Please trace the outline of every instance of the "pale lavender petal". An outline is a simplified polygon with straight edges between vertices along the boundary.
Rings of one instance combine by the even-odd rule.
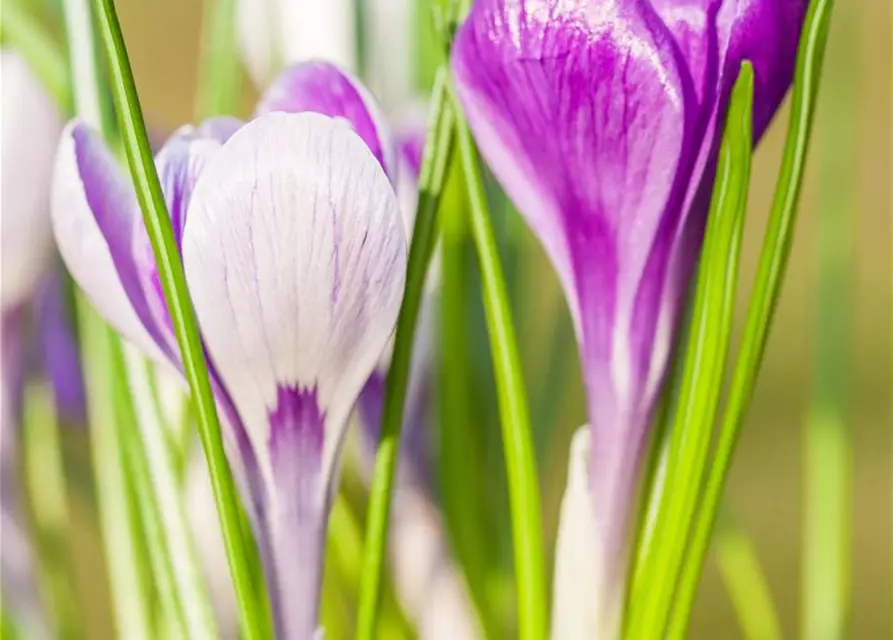
[[[67,424],[85,424],[85,395],[79,351],[74,329],[71,310],[67,308],[61,283],[58,274],[52,273],[42,282],[35,301],[35,312],[37,316],[38,332],[36,348],[39,352],[43,373],[50,380],[57,412],[61,420]]]
[[[57,154],[52,197],[52,222],[57,245],[71,275],[106,321],[156,361],[170,361],[172,356],[155,320],[141,283],[141,263],[134,254],[132,241],[135,226],[142,223],[133,187],[100,136],[80,120],[74,120],[64,129]]]
[[[49,193],[56,147],[63,123],[58,109],[53,100],[18,53],[4,47],[0,56],[2,68],[2,126],[0,130],[3,163],[0,214],[0,256],[2,260],[0,271],[0,306],[5,309],[21,304],[32,294],[41,276],[50,266],[52,254]]]
[[[366,143],[390,178],[396,176],[392,143],[386,122],[375,99],[357,78],[345,70],[330,62],[316,61],[298,63],[284,70],[271,84],[262,97],[256,109],[257,115],[280,111],[290,113],[313,112],[346,121]]]
[[[211,359],[240,419],[255,461],[243,465],[253,488],[249,499],[261,545],[281,638],[307,638],[315,631],[321,561],[328,505],[338,467],[340,448],[350,411],[392,333],[402,296],[405,265],[405,240],[395,195],[382,168],[361,138],[332,119],[315,113],[273,113],[257,118],[238,131],[209,162],[193,193],[184,235],[183,254],[188,284]]]
[[[216,136],[227,137],[228,128],[214,126],[204,130],[188,126],[180,129],[169,139],[156,156],[155,161],[178,249],[181,247],[187,212],[195,185],[206,164],[221,149],[221,143]],[[134,223],[132,243],[141,286],[154,323],[166,345],[168,352],[178,356],[179,348],[165,300],[155,257],[145,224],[140,216]],[[205,131],[216,135],[205,135]]]

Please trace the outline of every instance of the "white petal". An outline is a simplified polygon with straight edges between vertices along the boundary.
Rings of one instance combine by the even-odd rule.
[[[238,638],[238,630],[237,603],[227,562],[227,558],[212,488],[204,454],[197,445],[187,473],[185,496],[186,509],[198,552],[209,587],[210,597],[222,636],[226,638]]]
[[[270,415],[276,408],[278,392],[282,387],[314,392],[324,418],[323,477],[329,477],[350,410],[394,328],[403,290],[406,260],[404,234],[396,197],[385,173],[360,137],[331,119],[314,113],[289,114],[275,113],[258,118],[236,133],[204,170],[193,193],[184,235],[183,255],[189,286],[208,349],[243,421],[255,451],[266,452],[270,441]],[[262,468],[270,464],[263,455],[258,461]],[[261,469],[269,483],[271,470]]]
[[[238,0],[237,9],[236,36],[246,70],[257,87],[265,87],[275,74],[277,67],[277,49],[272,27],[275,23],[275,4],[273,0]]]
[[[414,82],[413,76],[415,56],[413,35],[416,27],[415,1],[411,0],[370,0],[367,4],[367,18],[365,26],[367,40],[369,79],[371,87],[389,112],[400,107],[412,99]]]
[[[281,49],[285,64],[312,59],[319,59],[329,61],[351,70],[356,69],[356,38],[355,9],[353,0],[278,0],[278,21]]]
[[[598,617],[599,579],[598,572],[597,537],[588,469],[590,456],[590,428],[584,425],[575,433],[571,446],[567,487],[562,501],[556,545],[553,585],[553,610],[551,639],[556,640],[615,640],[601,637]]]
[[[63,125],[60,114],[52,99],[17,53],[5,48],[0,55],[2,70],[2,164],[2,200],[0,220],[0,235],[2,262],[1,306],[9,308],[25,300],[33,290],[40,276],[48,265],[51,255],[52,239],[48,197],[57,142]]]
[[[389,546],[393,569],[395,589],[407,614],[415,621],[418,628],[418,637],[422,640],[472,640],[483,637],[462,576],[451,561],[442,523],[435,509],[421,491],[411,487],[398,487],[394,499]]]
[[[356,69],[356,32],[353,0],[239,0],[237,8],[237,38],[246,68],[257,87],[265,88],[281,67],[296,62],[318,59],[336,63],[348,69]]]
[[[52,188],[52,219],[56,242],[69,271],[99,313],[110,325],[156,361],[169,362],[168,358],[159,347],[159,339],[151,331],[151,316],[140,285],[132,250],[133,227],[139,212],[132,186],[102,140],[82,122],[75,120],[66,127],[59,142]]]

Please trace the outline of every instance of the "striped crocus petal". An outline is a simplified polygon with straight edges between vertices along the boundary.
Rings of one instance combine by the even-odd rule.
[[[278,637],[293,639],[311,638],[316,630],[327,513],[337,473],[341,443],[352,407],[393,332],[402,295],[406,264],[406,244],[395,193],[380,165],[360,136],[331,118],[315,113],[272,113],[258,117],[238,131],[209,162],[193,192],[183,240],[183,257],[189,287],[209,354],[243,424],[253,455],[253,465],[246,464],[249,484],[258,488],[249,498],[273,604]]]
[[[282,71],[265,91],[256,109],[256,115],[277,112],[297,113],[304,112],[314,112],[334,118],[347,124],[364,140],[391,180],[396,176],[395,159],[387,123],[376,100],[356,77],[337,65],[326,61],[298,62]]]
[[[179,128],[168,140],[155,157],[155,164],[170,217],[177,247],[181,248],[187,212],[195,184],[208,161],[218,152],[222,145],[241,125],[240,121],[229,118],[216,118],[197,127],[189,125]],[[132,239],[132,251],[138,266],[137,274],[154,323],[158,330],[168,352],[175,355],[179,362],[179,349],[164,297],[160,277],[149,236],[142,217],[138,216],[134,223]]]
[[[327,0],[320,2],[313,0],[237,0],[237,39],[246,67],[256,86],[263,88],[283,65],[314,59],[326,60],[353,70],[356,64],[356,30],[355,7],[352,0]]]
[[[57,154],[52,194],[52,221],[57,246],[69,272],[102,317],[115,329],[153,359],[160,362],[172,362],[174,357],[164,336],[165,328],[157,323],[152,310],[153,305],[141,284],[143,277],[141,264],[133,249],[133,237],[136,226],[142,223],[133,186],[100,136],[86,124],[77,119],[68,124],[62,134]]]
[[[624,590],[628,551],[627,540],[634,503],[636,482],[654,401],[665,369],[675,317],[686,284],[672,264],[673,250],[686,218],[684,203],[700,148],[696,133],[704,119],[693,81],[668,30],[645,1],[627,0],[558,2],[554,0],[478,0],[457,34],[451,58],[457,89],[483,156],[544,246],[564,288],[580,344],[592,434],[590,461],[596,554],[600,589],[592,598],[598,620],[614,620],[610,610]],[[601,628],[596,631],[610,638],[616,630]]]
[[[2,94],[2,150],[3,163],[0,214],[0,253],[1,259],[0,307],[8,309],[25,302],[50,264],[52,241],[48,195],[52,174],[54,154],[63,123],[53,100],[17,53],[4,47],[0,53],[0,65],[3,73]]]

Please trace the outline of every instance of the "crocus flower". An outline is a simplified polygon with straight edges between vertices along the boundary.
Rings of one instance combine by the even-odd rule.
[[[358,395],[393,332],[402,295],[406,262],[405,235],[394,190],[376,157],[349,124],[317,113],[266,113],[238,129],[232,119],[179,130],[158,154],[156,162],[209,360],[230,463],[248,509],[262,555],[278,637],[303,640],[316,632],[326,522],[347,420]],[[126,337],[154,358],[180,367],[178,352],[133,190],[100,138],[77,120],[64,131],[58,154],[53,199],[54,226],[60,250],[73,275],[100,313]]]
[[[800,0],[477,0],[456,38],[451,59],[458,92],[484,158],[546,249],[565,292],[578,336],[589,408],[589,433],[574,448],[585,464],[573,461],[558,550],[571,556],[558,559],[553,632],[557,638],[616,637],[627,569],[630,520],[635,508],[636,486],[654,406],[665,372],[681,303],[697,255],[708,206],[723,111],[742,60],[752,59],[755,70],[755,134],[759,138],[791,82],[798,35],[807,3]]]
[[[0,213],[0,325],[2,336],[0,369],[0,510],[2,517],[3,544],[0,548],[0,585],[11,611],[29,637],[41,638],[49,635],[40,605],[39,594],[32,569],[32,550],[27,532],[20,496],[18,432],[20,427],[21,396],[29,353],[27,337],[27,305],[51,263],[52,249],[48,194],[56,142],[62,126],[61,116],[52,99],[19,54],[3,47],[0,52],[2,74],[2,152],[3,165]]]
[[[418,59],[415,45],[416,23],[416,3],[412,0],[362,0],[364,15],[363,27],[366,41],[364,67],[367,71],[369,85],[382,102],[389,113],[401,108],[414,98],[414,64]]]
[[[2,245],[2,282],[0,286],[0,309],[9,310],[28,299],[47,268],[52,254],[52,239],[49,215],[49,192],[55,148],[62,125],[61,117],[52,99],[18,54],[4,47],[0,53],[3,74],[2,93],[2,157],[5,161],[2,176],[2,214],[0,218]]]
[[[284,66],[315,59],[325,60],[349,69],[356,68],[356,31],[355,8],[352,0],[239,0],[237,6],[237,39],[245,65],[256,86],[265,88]]]

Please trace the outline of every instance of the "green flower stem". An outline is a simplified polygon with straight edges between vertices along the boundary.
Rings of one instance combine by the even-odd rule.
[[[56,44],[30,12],[21,6],[21,0],[4,0],[2,10],[2,26],[0,30],[4,46],[9,46],[19,52],[28,63],[30,67],[53,97],[63,112],[68,110],[71,100],[71,84],[66,66],[64,55]]]
[[[42,382],[27,386],[25,393],[22,436],[24,441],[25,468],[28,480],[28,488],[38,536],[43,587],[56,621],[56,632],[60,638],[77,638],[81,634],[78,608],[73,597],[74,573],[71,560],[70,527],[66,490],[65,473],[58,423],[51,390]]]
[[[358,619],[357,637],[361,640],[373,640],[381,601],[382,579],[386,554],[388,528],[403,416],[416,323],[424,291],[424,286],[436,238],[438,209],[453,146],[452,117],[447,94],[447,69],[443,67],[439,70],[432,98],[428,124],[428,132],[419,180],[419,199],[409,255],[404,299],[398,317],[394,350],[386,387],[381,424],[381,432],[370,491]]]
[[[196,103],[197,120],[217,115],[231,115],[238,111],[240,100],[242,69],[237,48],[237,40],[235,30],[237,0],[206,0],[203,4],[203,16],[199,84]]]
[[[853,445],[846,417],[847,389],[851,371],[849,363],[852,329],[852,202],[858,118],[855,107],[857,91],[854,80],[859,74],[854,54],[856,48],[851,17],[844,11],[832,26],[831,55],[823,76],[835,89],[823,95],[819,117],[825,126],[820,126],[820,193],[815,210],[819,227],[817,264],[818,304],[815,312],[816,334],[814,343],[815,363],[812,406],[804,428],[805,447],[802,580],[803,636],[809,638],[846,638],[850,598]]]
[[[746,209],[751,159],[752,135],[753,68],[747,61],[742,67],[733,91],[720,153],[713,195],[698,275],[691,324],[691,336],[687,346],[678,402],[670,431],[669,456],[654,532],[645,550],[639,584],[634,589],[630,637],[662,637],[671,611],[673,594],[684,558],[690,525],[695,514],[703,476],[706,471],[713,425],[722,387],[723,373],[730,340],[742,232]]]
[[[441,275],[440,299],[441,327],[440,369],[438,382],[439,454],[437,465],[445,530],[452,554],[460,564],[486,637],[498,637],[498,630],[488,594],[488,552],[485,535],[486,515],[483,503],[483,462],[480,448],[475,443],[480,442],[479,424],[472,412],[468,374],[470,367],[470,340],[467,317],[467,289],[468,263],[465,252],[467,233],[465,191],[459,164],[454,157],[442,206],[440,255]]]
[[[118,389],[119,423],[127,426],[121,436],[134,477],[134,485],[140,496],[143,518],[150,544],[164,557],[161,569],[164,575],[158,591],[169,591],[174,597],[182,630],[186,637],[197,640],[215,638],[217,634],[203,575],[197,560],[183,503],[176,466],[164,437],[165,426],[148,392],[146,363],[131,346],[116,344],[114,351],[114,376]]]
[[[113,0],[94,0],[101,41],[104,46],[109,65],[113,95],[119,118],[119,124],[132,176],[157,264],[165,298],[182,357],[183,367],[196,408],[198,426],[206,456],[227,555],[238,603],[243,637],[252,640],[262,637],[262,616],[253,592],[249,556],[240,525],[238,498],[228,466],[222,440],[220,425],[195,317],[161,188],[152,157],[131,69]]]
[[[159,497],[154,492],[134,406],[128,383],[123,357],[123,348],[118,337],[112,337],[110,349],[110,380],[114,396],[115,422],[120,451],[123,461],[127,484],[141,526],[142,546],[138,551],[144,553],[147,558],[158,600],[158,627],[170,632],[173,637],[188,637],[186,614],[181,601],[160,513]]]
[[[118,438],[118,425],[114,399],[111,393],[112,372],[110,366],[113,335],[91,308],[79,292],[76,298],[76,306],[82,357],[82,363],[87,395],[87,407],[96,495],[115,620],[116,637],[126,637],[130,640],[147,640],[154,637],[149,610],[150,597],[139,571],[137,517],[135,505],[130,501],[124,470],[124,463]]]
[[[748,640],[780,640],[782,636],[779,620],[770,593],[760,566],[756,561],[756,553],[749,538],[733,525],[722,520],[714,538],[715,557],[721,575],[725,583],[740,623],[743,636]]]
[[[810,5],[801,37],[795,75],[791,116],[783,159],[745,326],[724,415],[719,430],[715,457],[709,473],[702,505],[696,524],[693,538],[678,590],[670,633],[683,633],[687,626],[695,593],[746,408],[751,398],[788,261],[805,167],[827,36],[834,0],[813,0]]]
[[[540,640],[546,637],[547,611],[538,477],[526,394],[505,282],[490,221],[472,135],[460,111],[458,101],[454,101],[457,113],[457,135],[461,160],[469,196],[470,228],[480,266],[487,326],[492,347],[493,363],[503,435],[504,452],[507,469],[518,598],[519,633],[522,640]]]

